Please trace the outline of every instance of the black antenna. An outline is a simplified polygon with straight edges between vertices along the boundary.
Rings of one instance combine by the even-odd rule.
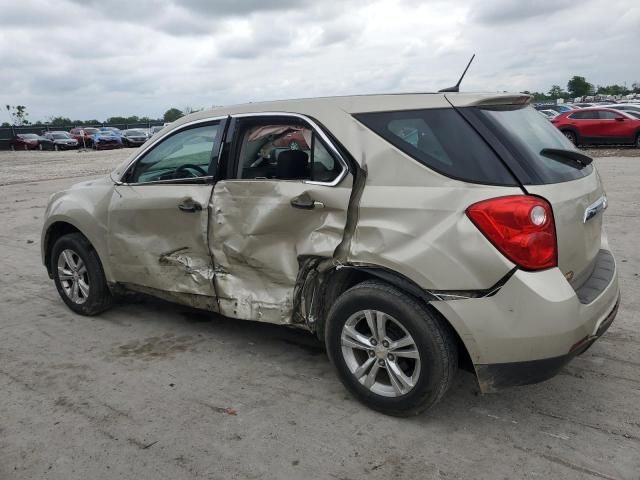
[[[454,86],[442,89],[437,92],[459,92],[459,87],[467,71],[475,57],[474,53],[471,58],[458,81]]]

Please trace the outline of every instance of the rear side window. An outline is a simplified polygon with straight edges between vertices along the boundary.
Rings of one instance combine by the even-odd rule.
[[[500,110],[476,109],[472,107],[470,113],[474,112],[480,116],[483,121],[487,122],[496,135],[530,177],[531,181],[522,183],[545,184],[551,184],[574,180],[587,176],[594,170],[591,164],[582,168],[556,161],[542,154],[544,149],[567,150],[573,152],[578,151],[574,145],[554,126],[530,107]],[[597,119],[597,111],[582,112],[583,113],[595,114]]]
[[[609,111],[602,110],[598,112],[599,114],[599,118],[605,120],[612,120],[621,117],[621,115],[620,114]]]
[[[451,109],[435,109],[364,113],[354,115],[356,119],[406,154],[426,166],[444,175],[469,182],[500,185],[517,185],[516,181],[502,162],[478,134],[455,110]]]
[[[577,112],[570,115],[569,118],[572,119],[587,120],[598,119],[598,112],[596,111],[580,111],[582,112]]]

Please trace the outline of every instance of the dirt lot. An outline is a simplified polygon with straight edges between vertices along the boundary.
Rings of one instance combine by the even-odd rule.
[[[479,395],[472,375],[460,372],[454,387],[434,411],[414,419],[395,419],[372,412],[354,401],[339,383],[318,344],[308,334],[279,327],[230,320],[149,299],[123,303],[98,318],[84,318],[71,314],[59,298],[40,261],[39,238],[45,204],[50,194],[84,178],[107,172],[131,151],[0,153],[0,470],[0,479],[206,479],[365,478],[477,479],[526,478],[553,479],[640,479],[640,253],[637,239],[640,235],[640,158],[607,157],[597,161],[611,202],[605,221],[618,263],[623,299],[618,318],[604,337],[551,381],[487,396]]]

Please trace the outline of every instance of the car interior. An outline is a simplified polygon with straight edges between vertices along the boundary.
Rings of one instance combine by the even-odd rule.
[[[240,141],[238,177],[244,179],[312,180],[322,182],[331,182],[338,176],[341,170],[341,165],[328,151],[323,142],[312,129],[304,125],[292,123],[288,124],[263,124],[247,125],[241,133]]]

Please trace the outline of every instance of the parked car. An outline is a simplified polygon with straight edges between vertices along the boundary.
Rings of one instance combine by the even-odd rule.
[[[70,136],[74,139],[78,141],[79,146],[84,146],[91,147],[93,144],[93,140],[92,136],[98,132],[99,132],[99,128],[89,127],[77,127],[70,130]]]
[[[31,133],[27,133],[23,134],[16,134],[10,142],[10,148],[13,150],[33,150],[37,149],[42,150],[53,150],[53,142],[39,135]]]
[[[561,113],[574,110],[575,108],[572,106],[567,105],[563,104],[556,105],[554,104],[546,104],[542,105],[536,105],[535,108],[540,111],[543,110],[552,110]]]
[[[550,120],[553,118],[554,118],[560,114],[557,111],[548,109],[544,109],[546,110],[540,110],[538,111],[544,115],[544,116]]]
[[[119,129],[115,127],[101,127],[98,129],[102,132],[110,132],[119,137],[123,136],[122,135],[122,131]]]
[[[609,108],[591,107],[558,115],[551,122],[575,145],[600,144],[630,144],[640,148],[640,120],[625,112]]]
[[[369,95],[261,103],[198,112],[181,118],[138,150],[105,178],[81,183],[52,196],[47,207],[41,241],[43,262],[63,301],[75,313],[95,316],[112,306],[114,292],[140,291],[240,320],[247,319],[307,329],[320,337],[341,381],[354,396],[372,408],[393,415],[414,415],[439,401],[453,382],[458,365],[474,370],[482,392],[546,380],[605,333],[617,313],[619,298],[616,264],[601,226],[607,199],[591,158],[578,151],[563,135],[529,105],[529,95],[440,93],[399,95]],[[291,130],[301,130],[311,148],[298,150],[274,146],[274,138]]]
[[[574,103],[573,105],[580,108],[587,108],[592,107],[596,105],[595,103],[586,102],[582,102],[580,103]]]
[[[149,137],[153,136],[164,128],[164,126],[153,126],[149,128]]]
[[[129,147],[136,147],[141,145],[146,142],[148,138],[147,134],[144,130],[140,129],[129,129],[123,131],[121,139],[124,146]]]
[[[92,148],[96,150],[112,149],[117,148],[122,148],[123,144],[121,136],[112,131],[108,130],[102,130],[97,132],[92,135]]]
[[[299,129],[297,130],[291,130],[278,137],[274,142],[274,146],[278,147],[282,147],[294,150],[307,150],[310,148],[306,141],[304,137],[304,129]]]
[[[69,133],[62,131],[55,131],[51,132],[46,132],[43,136],[49,140],[53,142],[53,149],[57,151],[62,150],[74,149],[78,147],[78,141],[72,137]]]
[[[602,107],[610,108],[616,110],[624,111],[628,113],[631,112],[635,112],[640,113],[640,105],[638,104],[632,104],[627,103],[623,104],[614,104],[602,105]]]

